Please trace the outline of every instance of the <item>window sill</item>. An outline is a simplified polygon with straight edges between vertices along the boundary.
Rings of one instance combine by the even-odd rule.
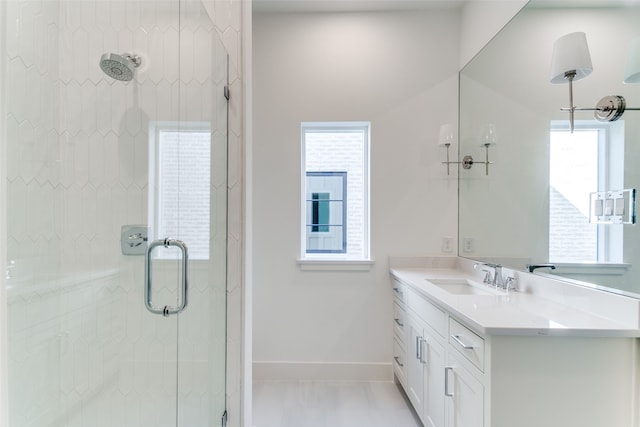
[[[297,263],[301,271],[370,271],[374,264],[374,260],[356,260],[324,259],[317,259],[306,258],[302,259],[298,259]]]
[[[591,263],[587,262],[583,263],[561,263],[554,263],[556,266],[556,270],[551,270],[550,274],[573,274],[596,275],[624,275],[632,265],[625,263],[596,263],[598,262]]]

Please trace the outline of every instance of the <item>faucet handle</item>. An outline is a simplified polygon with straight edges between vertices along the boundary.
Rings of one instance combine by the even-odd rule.
[[[511,290],[516,291],[518,290],[515,284],[516,282],[516,278],[512,276],[510,276],[506,278],[504,288],[507,292]]]
[[[492,280],[491,271],[486,269],[482,269],[483,273],[484,271],[485,273],[483,280],[483,283],[487,284],[491,284],[492,282]]]

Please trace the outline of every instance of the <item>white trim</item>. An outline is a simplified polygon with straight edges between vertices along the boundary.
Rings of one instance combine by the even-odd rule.
[[[363,236],[362,241],[363,247],[362,260],[367,261],[370,256],[370,171],[371,122],[367,121],[344,121],[324,122],[320,121],[318,122],[301,122],[300,130],[301,156],[300,162],[301,166],[301,171],[300,180],[301,184],[300,205],[300,260],[313,259],[318,254],[307,254],[306,251],[307,244],[306,239],[306,206],[305,202],[306,198],[306,142],[305,133],[309,131],[318,133],[321,132],[364,132],[363,161],[363,191],[364,195],[363,218]],[[343,254],[332,254],[338,261]]]
[[[240,40],[242,53],[237,64],[241,69],[242,100],[236,103],[242,110],[238,114],[243,121],[241,140],[237,149],[241,152],[239,162],[231,163],[235,169],[227,172],[238,174],[241,178],[242,191],[241,196],[244,206],[239,206],[240,212],[229,212],[233,214],[241,214],[243,218],[241,234],[239,239],[242,246],[237,255],[242,266],[239,283],[227,283],[227,285],[239,286],[242,294],[241,307],[228,306],[227,311],[227,377],[239,375],[240,384],[230,384],[228,380],[226,390],[228,402],[227,409],[240,408],[240,416],[231,416],[229,427],[253,425],[253,376],[252,372],[253,352],[253,95],[252,60],[253,54],[252,35],[253,1],[241,2],[241,35]],[[236,362],[230,363],[231,357],[237,357],[234,347],[240,354],[239,367]],[[234,418],[240,418],[235,423]],[[236,324],[239,318],[240,324]]]
[[[319,259],[302,258],[297,260],[298,265],[302,271],[370,271],[374,264],[374,260],[355,260]]]
[[[554,274],[571,274],[594,275],[623,275],[631,268],[631,264],[619,263],[554,263],[557,269],[551,273]]]
[[[6,273],[0,274],[0,426],[8,426],[8,412],[9,408],[8,401],[8,365],[7,310]],[[7,236],[7,188],[6,184],[7,170],[7,158],[6,119],[5,102],[6,98],[5,85],[5,79],[3,75],[0,82],[0,126],[0,235]],[[4,266],[8,266],[7,251],[7,239],[3,238],[0,242],[0,262]],[[5,71],[6,43],[0,43],[0,69]],[[6,17],[6,2],[0,2],[0,17]],[[0,19],[0,34],[6,35],[5,19]]]
[[[312,380],[367,381],[393,381],[393,368],[391,363],[359,362],[304,362],[282,361],[253,361],[253,381],[294,380]]]

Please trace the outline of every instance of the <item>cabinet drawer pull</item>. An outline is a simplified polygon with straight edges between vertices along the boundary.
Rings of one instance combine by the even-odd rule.
[[[451,338],[457,343],[465,349],[474,349],[474,346],[465,343],[461,340],[459,335],[451,335]]]
[[[404,324],[400,322],[399,318],[394,318],[394,321],[399,325],[397,326],[403,327],[404,325]]]
[[[399,287],[394,287],[393,289],[397,294],[402,295],[402,292]]]
[[[402,367],[405,365],[401,363],[398,356],[395,356],[394,359],[399,366]]]
[[[426,339],[421,339],[420,350],[420,361],[422,364],[426,364],[427,362],[425,358],[425,351],[424,344],[428,344]]]
[[[449,397],[453,397],[454,395],[453,393],[449,391],[449,372],[453,371],[453,367],[445,367],[445,374],[444,372],[445,377],[444,392],[445,396]]]

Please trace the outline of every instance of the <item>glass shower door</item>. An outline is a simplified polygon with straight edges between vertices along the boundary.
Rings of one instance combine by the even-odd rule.
[[[187,309],[178,316],[178,359],[177,401],[179,426],[221,426],[226,404],[226,300],[227,194],[228,56],[199,0],[181,0],[180,74],[181,78],[181,118],[189,118],[180,122],[181,133],[188,135],[180,144],[180,167],[185,177],[180,188],[180,210],[177,235],[189,244],[190,252],[190,297]]]
[[[43,426],[219,426],[225,405],[226,277],[226,228],[227,58],[215,28],[199,0],[144,1],[96,0],[44,1],[18,0],[0,3],[1,78],[5,89],[3,115],[0,119],[0,144],[6,151],[6,192],[1,193],[8,234],[1,239],[6,249],[5,307],[0,308],[7,313],[6,342],[0,343],[8,358],[8,417],[10,427]],[[145,256],[148,243],[167,238],[184,242],[190,260],[185,270],[183,249],[173,244],[155,246],[149,253],[150,288],[145,283]],[[162,311],[158,314],[147,310],[146,295]],[[140,249],[134,254],[124,254],[126,247]],[[182,278],[185,272],[189,282],[185,293]],[[182,312],[170,309],[187,303]]]

